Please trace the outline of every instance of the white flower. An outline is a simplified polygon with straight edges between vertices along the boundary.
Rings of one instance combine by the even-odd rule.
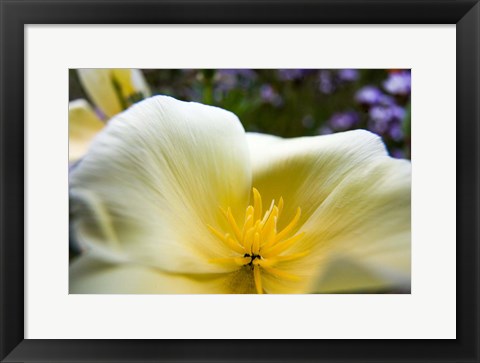
[[[87,251],[70,265],[70,293],[301,293],[363,291],[410,286],[410,162],[389,158],[381,140],[373,134],[360,130],[323,136],[288,139],[259,134],[246,134],[235,114],[218,108],[158,96],[139,103],[117,116],[95,139],[90,150],[71,174],[70,189],[74,231]]]

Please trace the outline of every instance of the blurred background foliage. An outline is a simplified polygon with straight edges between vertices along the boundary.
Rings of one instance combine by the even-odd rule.
[[[205,69],[146,69],[142,71],[154,95],[159,94],[168,95],[186,101],[194,101],[217,106],[234,112],[242,122],[247,131],[266,133],[286,137],[293,137],[326,134],[354,129],[367,129],[382,137],[391,155],[398,158],[410,158],[410,105],[411,75],[410,70],[390,69]],[[70,100],[81,98],[89,99],[81,87],[76,70],[71,70],[69,74],[70,80]]]

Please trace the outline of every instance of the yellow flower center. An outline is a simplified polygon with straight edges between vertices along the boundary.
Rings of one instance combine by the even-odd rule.
[[[279,268],[278,263],[296,259],[306,255],[308,251],[297,253],[288,253],[292,246],[303,237],[304,233],[295,234],[294,232],[301,215],[301,210],[299,206],[295,215],[288,225],[281,230],[277,230],[278,221],[284,205],[283,197],[279,201],[277,206],[273,199],[270,208],[262,215],[262,198],[257,189],[253,188],[253,205],[249,205],[246,209],[243,226],[238,224],[229,208],[224,213],[231,233],[223,233],[209,225],[207,226],[214,235],[231,249],[233,257],[211,259],[212,262],[249,268],[253,271],[253,276],[256,292],[263,294],[262,279],[262,273],[270,274],[277,278],[296,281],[299,277]]]

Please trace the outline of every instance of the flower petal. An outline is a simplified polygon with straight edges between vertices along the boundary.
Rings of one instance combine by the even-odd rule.
[[[80,159],[86,152],[94,136],[104,127],[104,123],[101,121],[87,101],[82,99],[69,102],[69,161],[71,162]]]
[[[303,288],[317,292],[320,276],[328,270],[328,264],[339,256],[351,258],[354,263],[363,265],[382,275],[380,280],[391,285],[397,283],[399,279],[410,281],[410,202],[411,166],[409,162],[389,158],[381,141],[376,135],[360,130],[325,136],[285,140],[267,138],[268,148],[251,147],[254,172],[253,184],[267,199],[283,197],[285,201],[285,221],[291,219],[295,208],[301,207],[302,213],[300,232],[305,232],[305,237],[292,247],[290,253],[311,251],[306,257],[283,264],[279,268],[303,277],[303,282],[308,282]],[[263,142],[258,134],[254,138],[249,135],[249,144]],[[263,150],[259,155],[254,151]]]
[[[410,290],[411,262],[411,166],[408,161],[392,159],[385,157],[373,161],[341,183],[332,193],[330,198],[321,205],[304,225],[303,229],[312,233],[302,242],[307,245],[320,243],[319,253],[326,253],[341,258],[368,269],[370,274],[377,276],[377,287],[401,287],[406,290]],[[364,278],[365,288],[369,288],[372,278]],[[360,287],[360,275],[358,273],[356,285]],[[338,289],[342,288],[343,282],[338,281]],[[317,287],[321,289],[321,280]]]
[[[133,87],[135,91],[140,93],[143,95],[143,99],[151,96],[151,91],[143,74],[139,69],[131,69],[131,80]]]
[[[283,139],[275,136],[249,133],[247,139],[251,155],[253,174],[253,186],[259,190],[265,203],[269,204],[272,199],[278,200],[282,196],[285,202],[283,216],[279,221],[280,227],[292,219],[298,207],[302,210],[300,224],[306,221],[311,214],[323,203],[340,182],[352,172],[362,168],[364,164],[377,157],[386,155],[385,147],[378,136],[363,130],[352,131],[323,136]]]
[[[325,271],[318,278],[311,290],[316,293],[388,293],[393,291],[400,293],[410,292],[410,279],[406,279],[405,276],[389,274],[385,272],[373,269],[366,265],[353,260],[339,257],[332,260]]]
[[[109,118],[122,111],[123,109],[121,102],[114,87],[113,82],[112,74],[110,69],[78,69],[77,72],[81,83],[88,96],[95,105],[100,108],[105,115]]]
[[[84,88],[89,96],[95,103],[109,118],[120,112],[136,102],[146,97],[150,96],[151,92],[140,70],[136,69],[78,69],[79,78]]]
[[[78,238],[104,257],[110,255],[116,261],[135,261],[169,271],[200,273],[225,271],[225,267],[211,262],[212,258],[227,257],[231,251],[209,231],[208,225],[218,228],[226,223],[220,210],[230,206],[234,214],[244,213],[251,189],[251,172],[248,149],[243,128],[235,115],[225,110],[195,103],[182,102],[169,97],[157,96],[139,103],[110,121],[106,128],[95,140],[89,152],[71,174],[70,186],[71,196],[71,206]]]
[[[165,273],[159,270],[147,267],[126,264],[122,265],[110,264],[87,255],[83,255],[72,262],[70,266],[69,277],[69,294],[193,294],[216,293],[226,293],[225,288],[223,275],[199,276],[188,276]]]

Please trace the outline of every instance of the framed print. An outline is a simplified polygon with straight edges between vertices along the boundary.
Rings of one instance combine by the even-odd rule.
[[[389,2],[247,2],[89,1],[22,2],[2,1],[2,164],[1,361],[310,361],[341,362],[478,361],[478,166],[480,6],[477,1]]]

